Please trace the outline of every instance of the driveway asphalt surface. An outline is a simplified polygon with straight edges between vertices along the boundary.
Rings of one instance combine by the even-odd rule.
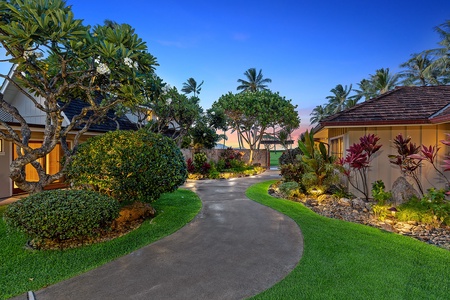
[[[303,247],[302,233],[296,223],[286,216],[246,198],[245,191],[250,185],[265,180],[278,178],[278,171],[268,171],[258,176],[225,180],[188,181],[184,186],[198,194],[203,204],[201,212],[188,224],[174,234],[91,271],[35,292],[35,299],[190,299],[244,299],[263,291],[282,279],[294,268],[301,258]],[[16,299],[26,299],[26,294]]]

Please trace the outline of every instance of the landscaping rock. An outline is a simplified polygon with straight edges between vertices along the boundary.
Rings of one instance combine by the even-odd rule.
[[[392,194],[392,203],[395,207],[403,203],[408,201],[412,196],[420,197],[419,193],[415,190],[413,186],[403,177],[398,177],[393,184],[391,192]]]
[[[421,224],[417,221],[401,222],[390,216],[381,221],[375,216],[371,207],[377,203],[365,202],[360,199],[355,199],[351,200],[346,198],[342,198],[336,201],[332,196],[328,195],[328,197],[320,196],[320,200],[312,198],[297,198],[292,200],[302,203],[318,214],[328,217],[366,225],[382,229],[386,231],[392,232],[415,238],[424,242],[438,246],[445,249],[450,250],[450,227],[446,226],[435,226],[428,224]],[[271,195],[275,197],[282,197],[273,186],[271,190]]]
[[[352,201],[350,199],[344,198],[340,198],[338,202],[338,203],[340,206],[351,207],[352,205]]]
[[[358,209],[361,210],[365,208],[366,208],[366,204],[362,199],[356,198],[352,200],[351,201],[352,206],[354,209]]]
[[[155,209],[148,204],[141,202],[135,202],[132,204],[124,207],[120,210],[120,214],[118,218],[116,218],[112,227],[120,227],[126,225],[124,224],[132,223],[137,220],[144,219],[150,217],[154,217],[155,213],[156,213]]]

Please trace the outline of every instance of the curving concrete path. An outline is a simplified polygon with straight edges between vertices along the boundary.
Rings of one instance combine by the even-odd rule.
[[[254,202],[245,197],[245,190],[254,183],[278,177],[278,171],[268,171],[258,176],[226,180],[187,181],[185,187],[197,193],[203,202],[203,208],[193,221],[174,234],[89,272],[35,292],[35,300],[52,299],[209,299],[243,299],[259,293],[275,284],[283,278],[295,267],[302,255],[303,243],[301,232],[297,224],[287,217],[271,209]],[[19,299],[26,299],[26,295],[22,295]]]

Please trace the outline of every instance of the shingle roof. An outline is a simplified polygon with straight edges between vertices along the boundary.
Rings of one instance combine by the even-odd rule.
[[[2,109],[0,109],[0,120],[4,121],[5,122],[13,122],[17,120],[13,117],[13,116]]]
[[[112,131],[117,129],[117,125],[119,125],[119,129],[126,130],[135,130],[137,129],[136,125],[129,120],[126,116],[116,117],[113,110],[110,110],[102,122],[90,126],[89,131],[105,132]],[[88,106],[84,101],[78,100],[72,100],[67,107],[63,110],[70,122],[73,117],[81,112],[82,108]],[[0,120],[10,123],[18,123],[16,119],[11,115],[4,110],[0,109]],[[43,124],[31,124],[38,126]],[[64,103],[59,102],[60,106]]]
[[[124,130],[133,130],[137,129],[136,125],[130,121],[127,117],[123,116],[119,117],[116,116],[113,110],[109,110],[107,114],[103,121],[97,124],[91,125],[89,131],[96,131],[103,132],[112,131],[117,129],[117,122],[119,126],[119,129]],[[69,120],[69,121],[75,116],[79,114],[84,107],[88,106],[88,104],[78,99],[76,99],[71,101],[67,107],[63,110]],[[63,102],[59,102],[60,105],[63,105]]]
[[[417,124],[423,124],[436,123],[450,121],[450,86],[444,86],[408,87],[398,87],[391,91],[362,103],[342,112],[328,117],[320,122],[321,127],[331,126],[384,125]]]

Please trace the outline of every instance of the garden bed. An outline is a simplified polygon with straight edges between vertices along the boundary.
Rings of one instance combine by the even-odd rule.
[[[366,202],[357,198],[354,199],[340,198],[330,195],[322,195],[318,197],[289,198],[289,200],[302,203],[313,211],[321,215],[331,218],[339,219],[355,223],[371,226],[387,231],[411,237],[422,241],[431,244],[450,250],[450,226],[438,225],[423,224],[417,221],[399,222],[393,216],[389,216],[380,221],[371,208],[377,203],[373,202]],[[273,184],[269,190],[269,194],[275,197],[282,198],[287,198],[280,194],[277,188],[277,184]]]
[[[223,179],[236,178],[252,176],[260,174],[266,171],[266,169],[262,167],[255,167],[250,169],[242,171],[232,171],[232,170],[225,172],[220,172],[203,174],[199,173],[189,173],[188,175],[188,179],[193,180],[215,179]]]

